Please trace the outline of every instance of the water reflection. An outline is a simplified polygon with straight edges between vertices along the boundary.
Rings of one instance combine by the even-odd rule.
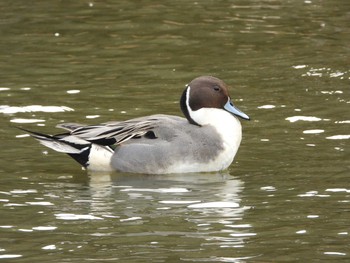
[[[34,238],[43,238],[44,242],[36,245],[37,249],[54,253],[68,252],[73,254],[98,248],[102,249],[95,258],[106,258],[102,248],[107,246],[111,256],[116,253],[122,256],[124,251],[140,250],[165,260],[169,254],[164,251],[180,252],[183,259],[202,262],[216,258],[215,261],[232,259],[232,248],[238,249],[244,247],[250,237],[255,235],[250,224],[241,222],[248,207],[241,205],[241,195],[244,189],[243,182],[227,173],[161,175],[116,174],[96,173],[87,175],[83,172],[75,176],[61,175],[59,180],[34,184],[29,188],[21,187],[27,184],[20,184],[15,188],[0,192],[4,209],[14,211],[18,214],[27,214],[36,220],[28,221],[21,217],[11,221],[1,219],[0,230],[16,239],[21,238],[22,234],[30,235]],[[5,242],[4,251],[8,252],[3,256],[9,258],[15,255],[20,257],[33,251],[32,245],[26,242],[21,249],[14,249]],[[220,254],[228,257],[213,256],[217,249],[221,250]],[[194,251],[202,252],[199,260]],[[137,260],[139,255],[135,254],[133,259]],[[238,256],[233,259],[238,260]]]
[[[181,225],[172,225],[166,230],[158,231],[156,235],[165,236],[169,234],[174,235],[179,234],[191,238],[202,239],[202,245],[224,247],[243,247],[248,238],[256,234],[252,232],[251,225],[241,223],[245,211],[249,207],[242,206],[240,194],[243,190],[243,182],[227,174],[192,174],[159,176],[102,174],[90,174],[89,186],[91,194],[90,215],[97,215],[103,218],[118,218],[120,224],[134,222],[138,224],[149,223],[150,218],[158,218],[162,220],[170,220],[180,214],[187,214],[185,220],[192,225],[190,229],[196,228],[194,232],[183,233]],[[123,204],[117,211],[115,207]]]

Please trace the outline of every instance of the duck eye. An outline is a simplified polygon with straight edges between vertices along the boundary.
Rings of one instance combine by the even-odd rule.
[[[216,85],[214,85],[213,88],[215,91],[220,91],[220,87]]]

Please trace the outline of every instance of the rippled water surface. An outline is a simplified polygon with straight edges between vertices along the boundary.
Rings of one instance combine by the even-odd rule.
[[[350,169],[349,140],[350,136],[349,85],[350,2],[345,0],[325,1],[318,0],[302,1],[255,0],[245,1],[1,1],[0,77],[0,262],[273,262],[330,262],[350,260]],[[51,133],[59,132],[54,126],[61,122],[97,123],[112,120],[121,120],[156,113],[181,115],[178,101],[185,84],[195,77],[208,74],[216,76],[231,85],[231,95],[238,106],[253,118],[251,122],[243,122],[243,140],[235,162],[223,173],[166,175],[162,176],[125,174],[88,174],[66,156],[48,150],[18,130],[15,126]]]

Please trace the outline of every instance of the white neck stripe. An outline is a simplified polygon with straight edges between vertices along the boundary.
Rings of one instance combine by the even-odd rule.
[[[191,116],[192,109],[191,108],[189,104],[190,92],[190,87],[189,84],[186,92],[186,106],[190,116]]]

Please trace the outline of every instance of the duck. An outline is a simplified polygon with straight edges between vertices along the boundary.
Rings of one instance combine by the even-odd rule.
[[[66,131],[55,135],[50,135],[21,128],[45,146],[58,152],[67,154],[80,164],[84,168],[90,171],[103,172],[115,171],[125,173],[162,174],[210,172],[215,172],[227,169],[233,161],[242,140],[242,127],[239,119],[250,120],[249,116],[237,108],[231,100],[227,84],[220,79],[212,76],[201,76],[192,80],[185,88],[180,98],[180,107],[184,117],[172,115],[158,114],[130,119],[125,121],[112,121],[95,125],[84,125],[76,123],[63,123],[56,126]]]

